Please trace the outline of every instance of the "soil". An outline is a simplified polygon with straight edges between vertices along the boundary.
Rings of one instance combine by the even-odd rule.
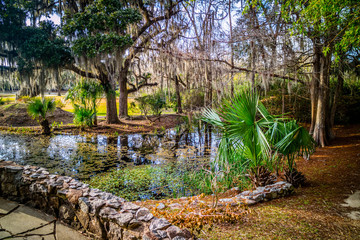
[[[360,124],[355,125],[341,126],[336,128],[336,138],[326,147],[317,149],[309,160],[297,159],[297,168],[306,176],[308,184],[297,189],[294,195],[289,197],[258,204],[247,208],[243,217],[234,223],[230,223],[226,221],[219,221],[209,229],[204,227],[199,236],[204,239],[360,239],[360,220],[351,219],[351,214],[360,210],[360,208],[354,208],[348,207],[344,204],[346,199],[360,189]],[[169,200],[140,202],[141,205],[151,208],[162,202],[167,206],[172,203],[184,204],[189,199],[171,199]],[[230,191],[219,197],[231,197],[237,195],[237,191]],[[168,216],[180,214],[184,209],[175,210]],[[205,196],[201,201],[211,202],[212,196]],[[237,211],[244,211],[244,209],[239,210],[234,208],[233,213]]]
[[[171,114],[159,116],[150,116],[147,118],[140,116],[123,119],[120,120],[121,124],[106,124],[104,120],[100,117],[98,117],[98,125],[90,128],[81,129],[78,127],[73,125],[73,114],[58,108],[48,116],[50,124],[55,121],[59,124],[52,130],[56,134],[68,133],[77,134],[101,134],[114,135],[128,133],[145,133],[158,131],[162,131],[166,129],[175,127],[181,123],[182,119],[181,115]],[[0,106],[0,129],[18,132],[40,133],[41,129],[39,123],[28,115],[26,104],[20,103],[13,104]]]
[[[27,105],[22,103],[16,103],[12,104],[0,106],[0,126],[16,127],[33,126],[39,126],[38,122],[30,117],[27,112]],[[59,108],[55,108],[57,109],[52,113],[48,114],[48,119],[51,125],[55,121],[59,123],[68,124],[73,122],[73,114],[63,110]]]

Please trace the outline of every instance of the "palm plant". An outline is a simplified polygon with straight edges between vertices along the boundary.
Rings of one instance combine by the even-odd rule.
[[[52,112],[56,109],[56,105],[53,99],[46,98],[42,99],[38,98],[34,98],[29,101],[27,110],[30,116],[38,121],[42,128],[43,134],[47,135],[51,134],[49,121],[47,119],[47,114],[48,112]]]
[[[66,101],[70,99],[74,108],[74,123],[81,126],[82,128],[85,126],[90,126],[97,125],[97,107],[103,94],[103,90],[102,86],[98,83],[94,81],[87,79],[82,79],[70,88],[66,97]]]
[[[295,155],[303,150],[307,151],[311,149],[311,138],[309,134],[305,134],[306,130],[298,126],[295,122],[278,116],[274,116],[269,113],[261,102],[257,93],[249,90],[243,90],[233,98],[225,100],[222,106],[216,111],[212,109],[207,109],[203,112],[203,116],[202,120],[218,128],[222,135],[218,151],[217,164],[221,167],[228,165],[234,165],[244,173],[248,172],[254,186],[261,186],[269,184],[275,181],[275,177],[271,172],[274,162],[278,158],[280,152],[283,156],[287,156],[289,169],[293,169]]]
[[[269,114],[264,106],[259,100],[259,96],[254,92],[243,90],[238,95],[233,98],[225,100],[223,104],[218,111],[211,109],[207,109],[203,112],[203,116],[202,120],[213,125],[219,129],[222,135],[218,152],[218,161],[220,165],[230,164],[239,166],[245,172],[247,169],[255,186],[267,185],[271,183],[275,180],[272,174],[269,173],[268,169],[271,168],[272,156],[272,151],[270,143],[266,137],[266,130],[275,118]]]
[[[286,167],[284,176],[287,181],[291,183],[296,187],[305,183],[305,177],[302,173],[298,171],[296,167],[295,158],[300,154],[309,155],[313,152],[315,147],[315,143],[313,139],[305,128],[297,124],[298,123],[294,120],[286,122],[276,122],[269,130],[267,134],[269,139],[271,139],[277,152],[282,155],[286,163]]]

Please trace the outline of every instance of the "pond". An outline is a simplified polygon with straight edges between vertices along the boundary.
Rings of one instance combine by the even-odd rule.
[[[114,137],[99,135],[93,137],[78,135],[55,135],[50,137],[13,134],[2,132],[0,134],[0,159],[17,162],[22,165],[31,165],[45,167],[52,173],[62,175],[70,176],[77,179],[86,181],[95,175],[117,169],[136,168],[144,165],[159,166],[164,166],[175,163],[179,166],[191,166],[209,162],[215,158],[218,142],[218,135],[209,129],[201,129],[194,127],[190,129],[182,126],[173,129],[169,129],[160,134],[131,134]]]

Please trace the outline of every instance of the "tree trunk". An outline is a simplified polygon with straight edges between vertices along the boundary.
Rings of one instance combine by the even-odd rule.
[[[49,121],[46,119],[40,121],[40,126],[41,124],[42,130],[44,135],[50,135],[51,133],[50,124],[49,126]]]
[[[106,110],[107,108],[106,115],[106,123],[109,124],[119,124],[120,122],[117,116],[116,96],[114,80],[109,78],[107,82],[108,84],[104,86],[104,89],[106,97]],[[100,81],[103,82],[105,81]]]
[[[128,117],[128,97],[127,80],[126,73],[124,72],[122,72],[119,78],[119,93],[120,91],[119,99],[119,118]]]
[[[285,112],[285,92],[286,94],[285,89],[285,81],[284,79],[281,85],[282,87],[282,113],[284,116]]]
[[[233,35],[232,18],[232,13],[231,15],[232,7],[232,1],[230,0],[228,2],[228,12],[229,18],[230,36],[230,40],[231,58],[231,62],[230,62],[232,67],[231,67],[233,70],[234,62],[234,52],[233,39]],[[230,93],[232,97],[234,94],[234,76],[233,72],[231,72],[230,79],[231,82]]]
[[[183,113],[182,109],[181,98],[180,91],[179,76],[177,75],[175,75],[175,86],[176,90],[177,102],[177,112],[179,113]]]
[[[205,63],[205,77],[206,81],[205,94],[205,106],[212,108],[212,102],[213,98],[212,93],[213,90],[212,85],[212,73],[211,62],[207,62],[209,63]]]
[[[61,92],[62,86],[59,73],[59,69],[57,68],[56,67],[54,75],[56,82],[56,86],[58,94],[58,96],[61,96]]]
[[[338,101],[342,94],[342,90],[344,81],[343,72],[344,70],[342,58],[340,58],[339,62],[338,77],[337,86],[334,95],[331,108],[330,119],[330,128],[332,129],[334,126],[335,115]],[[335,135],[330,136],[333,138],[334,136]]]
[[[250,78],[251,88],[254,89],[255,89],[255,66],[256,62],[255,49],[254,42],[252,41],[250,42],[251,56],[250,62],[251,68]]]
[[[317,107],[316,118],[313,135],[314,139],[319,146],[324,147],[328,142],[328,133],[332,130],[327,127],[326,121],[327,121],[328,94],[327,94],[329,86],[329,75],[331,63],[331,55],[329,52],[327,56],[321,55],[321,63],[320,72],[321,70],[317,103]]]
[[[311,122],[310,133],[312,134],[314,131],[316,121],[317,109],[317,104],[319,87],[321,66],[321,62],[320,64],[322,54],[322,50],[321,46],[318,45],[317,39],[315,39],[314,41],[313,39],[314,49],[313,70],[311,84],[310,88],[311,108]]]

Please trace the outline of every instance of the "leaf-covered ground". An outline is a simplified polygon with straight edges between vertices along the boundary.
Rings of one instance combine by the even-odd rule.
[[[235,218],[235,223],[227,223],[226,219],[214,224],[211,229],[203,228],[198,236],[204,239],[327,239],[360,239],[360,220],[352,220],[345,214],[358,209],[341,206],[346,198],[360,188],[360,124],[343,127],[338,127],[336,131],[337,137],[326,148],[318,148],[309,160],[298,159],[297,166],[306,176],[309,182],[308,186],[297,189],[295,194],[289,197],[259,204],[245,209],[237,208],[232,211],[240,211],[241,218]],[[184,208],[166,214],[166,217],[177,219],[176,215],[184,214]],[[160,202],[148,201],[141,204],[149,207],[158,205]],[[180,200],[161,201],[166,204],[176,202],[180,203],[186,200]],[[154,213],[158,215],[162,212],[155,209]],[[204,197],[204,201],[210,197]]]
[[[353,126],[340,127],[336,129],[337,138],[330,143],[330,146],[323,148],[318,148],[308,161],[301,159],[297,163],[299,168],[306,176],[309,182],[309,186],[297,189],[296,194],[290,197],[260,204],[256,206],[252,207],[252,211],[246,215],[243,223],[237,224],[225,224],[217,225],[210,231],[202,232],[201,237],[208,239],[360,239],[360,221],[350,219],[344,215],[354,209],[341,206],[347,197],[357,190],[360,190],[360,125],[351,125]]]

